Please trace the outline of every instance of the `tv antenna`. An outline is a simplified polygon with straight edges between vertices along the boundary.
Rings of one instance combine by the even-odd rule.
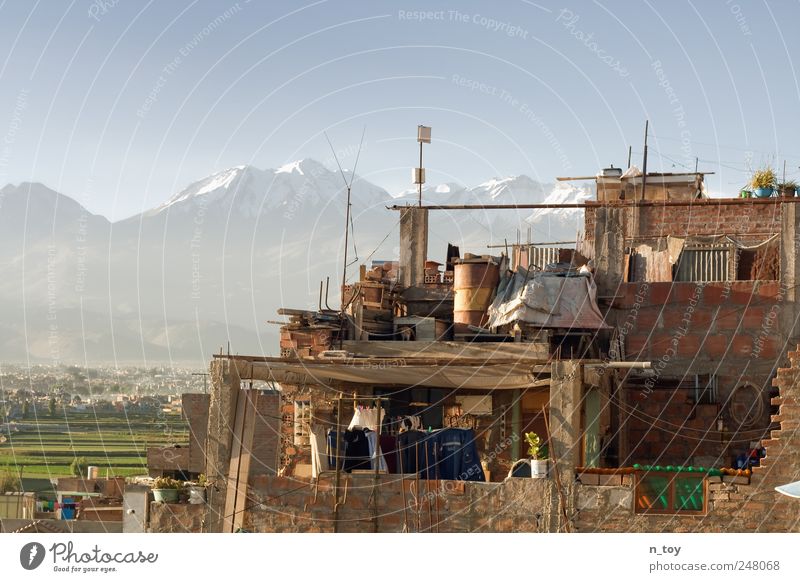
[[[350,181],[347,180],[334,148],[326,132],[323,132],[328,143],[341,175],[347,191],[347,199],[345,225],[345,233],[343,263],[342,283],[341,294],[341,309],[342,315],[345,307],[345,297],[346,275],[348,266],[347,261],[349,241],[349,230],[352,226],[351,211],[351,189],[360,155],[366,128],[366,126],[363,127],[362,134],[354,164]]]

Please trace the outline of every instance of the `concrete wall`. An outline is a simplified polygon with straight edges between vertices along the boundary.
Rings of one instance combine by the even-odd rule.
[[[144,533],[146,530],[146,525],[148,521],[148,511],[150,492],[150,487],[144,485],[126,484],[125,490],[123,496],[123,533]]]
[[[14,493],[0,493],[0,519],[26,519],[33,518],[36,505],[35,495],[31,493],[12,492]]]

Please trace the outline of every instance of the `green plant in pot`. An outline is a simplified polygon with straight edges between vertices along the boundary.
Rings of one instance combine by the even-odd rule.
[[[765,167],[754,172],[751,181],[751,186],[756,196],[762,198],[771,197],[774,193],[777,182],[776,174],[773,169],[769,167]]]
[[[534,432],[525,433],[525,438],[528,445],[528,453],[531,458],[531,478],[546,478],[548,473],[548,451],[547,446],[542,444],[541,436]]]
[[[183,483],[170,477],[159,477],[154,480],[152,489],[155,501],[169,503],[178,501],[179,492],[183,487]]]
[[[794,197],[798,188],[798,183],[792,179],[788,181],[782,182],[777,185],[778,190],[783,197]]]

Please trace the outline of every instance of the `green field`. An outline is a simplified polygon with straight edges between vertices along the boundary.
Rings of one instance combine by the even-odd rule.
[[[100,466],[100,475],[105,477],[107,468],[109,475],[126,476],[146,473],[146,451],[148,447],[188,443],[188,431],[186,423],[180,414],[127,414],[123,412],[72,412],[53,418],[40,416],[38,421],[31,419],[18,422],[26,427],[7,436],[8,440],[0,445],[0,469],[7,467],[25,477],[53,477],[70,475],[70,463],[76,458],[85,458],[87,465]]]

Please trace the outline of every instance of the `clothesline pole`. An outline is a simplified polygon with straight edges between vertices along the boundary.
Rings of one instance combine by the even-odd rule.
[[[375,459],[374,458],[375,467],[372,496],[373,496],[373,504],[374,520],[373,527],[375,533],[378,533],[378,501],[377,488],[379,476],[381,453],[380,437],[381,431],[381,410],[380,401],[377,397],[374,401],[374,406],[377,412],[376,436]]]
[[[334,521],[333,526],[334,534],[338,532],[339,495],[341,470],[340,455],[340,438],[341,426],[342,404],[341,394],[338,399],[337,406],[336,432],[335,436],[336,442],[336,453],[335,457],[336,467],[334,498]]]
[[[433,529],[432,516],[432,505],[430,497],[430,465],[428,449],[427,442],[426,443],[425,451],[426,471],[426,499],[428,508],[429,526],[428,532],[430,533]]]

